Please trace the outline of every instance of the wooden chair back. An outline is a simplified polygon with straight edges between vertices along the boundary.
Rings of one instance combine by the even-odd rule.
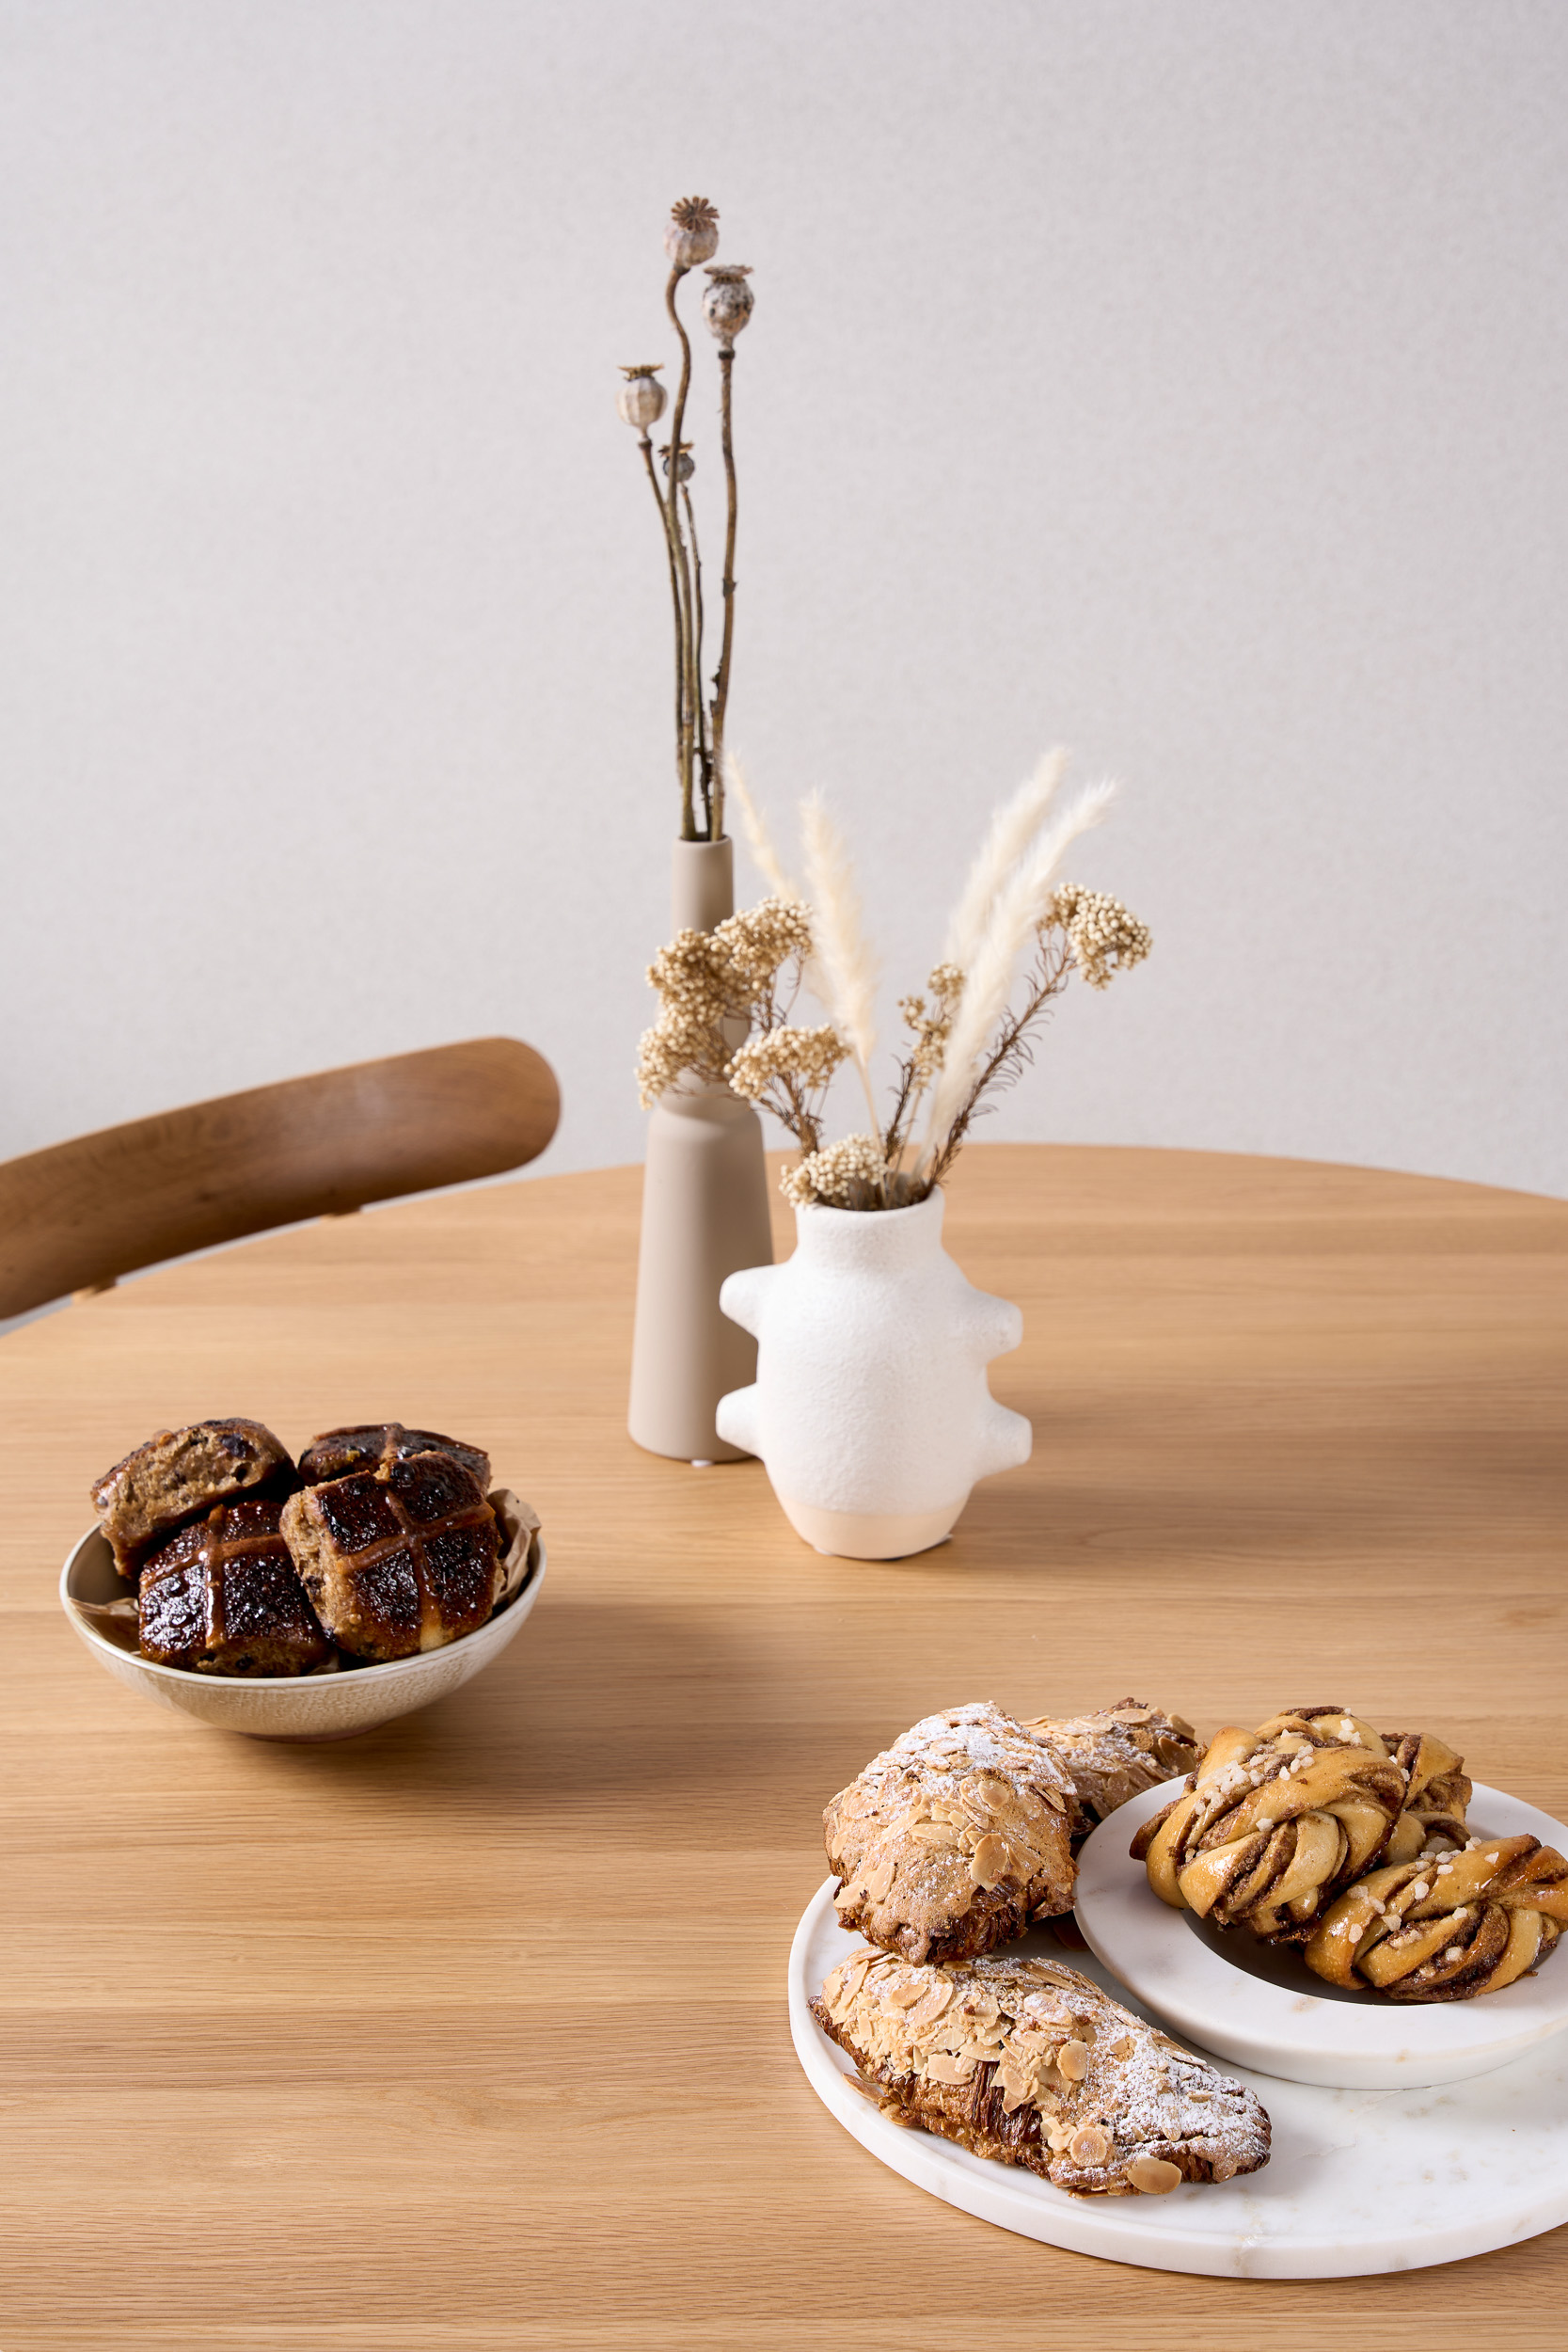
[[[0,1317],[14,1315],[79,1289],[106,1287],[123,1273],[309,1217],[351,1212],[368,1203],[503,1172],[526,1164],[545,1149],[559,1123],[560,1094],[550,1065],[532,1048],[513,1039],[488,1038],[362,1063],[219,1098],[99,1132],[0,1164]]]

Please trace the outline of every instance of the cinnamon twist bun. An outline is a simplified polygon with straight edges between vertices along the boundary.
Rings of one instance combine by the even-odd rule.
[[[1568,1860],[1531,1836],[1471,1840],[1462,1851],[1395,1863],[1370,1872],[1330,1907],[1304,1949],[1307,1965],[1327,1981],[1345,1987],[1372,1987],[1397,2001],[1424,2002],[1465,1999],[1502,1989],[1551,1953],[1568,1922]]]
[[[1217,1734],[1181,1797],[1141,1827],[1131,1851],[1146,1863],[1150,1884],[1164,1901],[1227,1927],[1242,1925],[1268,1940],[1306,1942],[1327,1905],[1377,1860],[1414,1857],[1433,1836],[1462,1845],[1470,1785],[1453,1750],[1426,1735],[1380,1735],[1369,1723],[1338,1708],[1313,1707],[1283,1711],[1251,1731],[1230,1726]]]

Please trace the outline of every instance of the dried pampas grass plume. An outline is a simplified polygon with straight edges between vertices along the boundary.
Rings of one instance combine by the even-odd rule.
[[[1116,792],[1116,784],[1108,782],[1087,788],[1040,838],[993,902],[985,931],[974,955],[944,1054],[943,1066],[932,1093],[925,1159],[942,1142],[969,1095],[991,1035],[1006,1012],[1018,961],[1050,909],[1053,878],[1069,845],[1101,820]]]
[[[836,1026],[848,1042],[870,1104],[873,1131],[879,1132],[880,1123],[871,1082],[870,1062],[875,1046],[876,962],[864,933],[859,896],[846,844],[819,792],[813,793],[801,804],[801,825],[816,965],[814,980]]]
[[[742,766],[734,752],[726,748],[723,764],[726,791],[739,807],[742,830],[751,857],[773,896],[788,902],[799,902],[802,894],[785,872],[765,821],[750,789]]]
[[[984,941],[991,911],[1019,870],[1020,864],[1034,840],[1065,773],[1070,755],[1059,747],[1045,755],[1023,785],[995,810],[950,920],[941,961],[969,974]]]

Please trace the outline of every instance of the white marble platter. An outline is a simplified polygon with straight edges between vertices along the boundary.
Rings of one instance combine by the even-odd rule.
[[[1453,2083],[1506,2065],[1568,2030],[1568,1945],[1509,1988],[1467,2002],[1395,2004],[1370,1991],[1342,1991],[1313,1975],[1294,1948],[1271,1948],[1240,1930],[1224,1933],[1161,1901],[1128,1850],[1136,1828],[1181,1791],[1185,1782],[1175,1779],[1134,1799],[1099,1825],[1080,1851],[1074,1913],[1089,1946],[1121,1983],[1156,2010],[1165,2025],[1225,2060],[1293,2080],[1341,2089],[1399,2088]],[[1477,1833],[1503,1836],[1527,1834],[1568,1852],[1568,1828],[1495,1788],[1476,1784],[1468,1811]],[[1568,2058],[1567,2042],[1552,2053],[1560,2063]]]
[[[1438,2265],[1515,2243],[1568,2221],[1568,2042],[1559,2041],[1482,2076],[1435,2089],[1332,2090],[1273,2078],[1234,2065],[1225,2068],[1260,2096],[1273,2120],[1273,2158],[1262,2171],[1224,2185],[1184,2185],[1165,2197],[1076,2198],[1021,2169],[977,2157],[943,2139],[892,2123],[852,2086],[850,2062],[818,2027],[807,2005],[831,1969],[861,1942],[839,1927],[828,1879],[800,1918],[788,1963],[788,2004],[793,2040],[809,2082],[833,2116],[878,2160],[933,2196],[984,2220],[1037,2240],[1134,2265],[1206,2275],[1295,2279],[1364,2275]],[[1092,1954],[1063,1950],[1046,1931],[1016,1947],[1079,1968],[1140,2014],[1152,2015]]]

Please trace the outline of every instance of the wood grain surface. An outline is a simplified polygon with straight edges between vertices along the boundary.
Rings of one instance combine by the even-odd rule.
[[[639,1454],[624,1433],[638,1175],[625,1168],[448,1196],[295,1231],[158,1273],[10,1334],[2,1344],[6,1943],[0,2352],[208,2347],[231,2352],[501,2352],[501,2347],[830,2347],[919,2352],[991,2341],[1099,2347],[1365,2344],[1385,2352],[1560,2344],[1568,2232],[1449,2268],[1320,2284],[1209,2280],[1112,2265],[1014,2238],[938,2203],[875,2164],[816,2104],[791,2054],[784,1975],[794,1923],[823,1874],[819,1808],[877,1748],[927,1709],[982,1696],[1031,1715],[1141,1694],[1213,1727],[1292,1702],[1335,1702],[1450,1736],[1481,1776],[1561,1816],[1568,1804],[1562,1717],[1568,1204],[1445,1183],[1278,1161],[1134,1151],[987,1147],[966,1152],[953,1182],[948,1243],[974,1280],[1022,1302],[1025,1345],[991,1369],[995,1392],[1035,1421],[1033,1463],[979,1489],[950,1546],[905,1564],[830,1562],[800,1545],[752,1463],[704,1472]],[[298,1444],[330,1423],[391,1415],[478,1440],[545,1518],[551,1579],[527,1632],[492,1669],[431,1710],[338,1747],[249,1743],[161,1713],[103,1674],[61,1619],[55,1584],[94,1475],[156,1426],[237,1410]]]

